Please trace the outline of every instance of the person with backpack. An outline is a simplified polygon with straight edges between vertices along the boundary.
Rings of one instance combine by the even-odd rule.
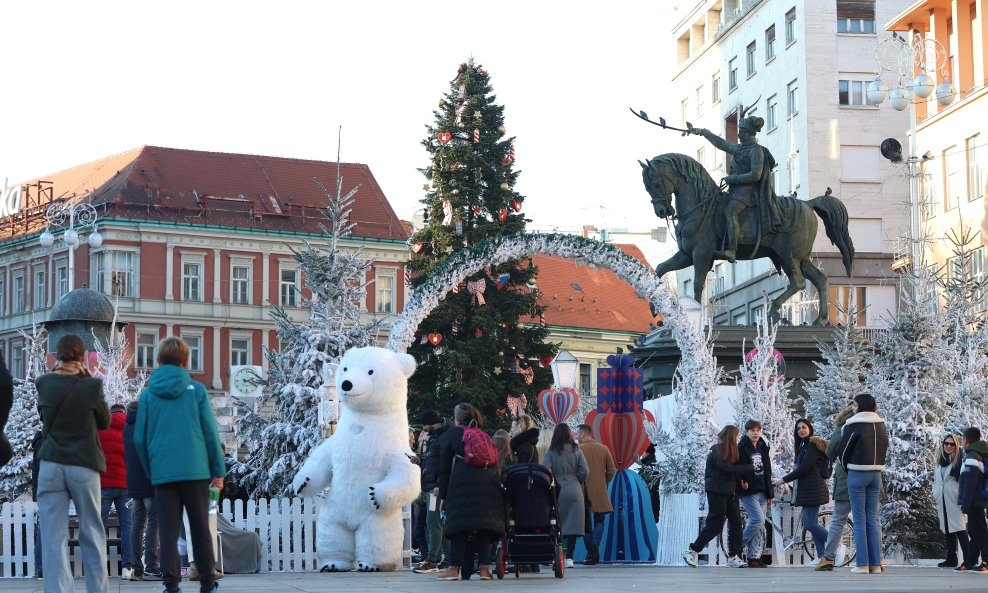
[[[857,574],[875,574],[883,572],[881,553],[880,528],[878,516],[882,474],[888,449],[888,435],[885,421],[878,415],[875,399],[869,393],[855,395],[853,406],[855,413],[845,424],[838,450],[838,456],[841,464],[847,471],[848,490],[854,523],[854,535],[856,551],[856,566],[850,572]]]
[[[851,511],[850,501],[847,484],[847,474],[844,468],[839,464],[834,464],[842,436],[845,423],[854,413],[853,407],[849,404],[839,412],[834,419],[835,429],[832,433],[827,446],[826,455],[831,465],[834,480],[833,491],[834,506],[824,552],[814,570],[819,571],[833,571],[835,567],[837,549],[839,545]]]
[[[985,462],[988,457],[988,444],[981,440],[981,431],[976,427],[968,427],[963,433],[965,456],[960,475],[958,501],[962,512],[967,516],[967,528],[970,541],[968,562],[958,566],[958,571],[988,573],[986,562],[988,558],[988,524],[986,524],[986,501],[982,488],[985,472]]]
[[[829,476],[830,466],[825,454],[828,442],[820,437],[814,435],[813,426],[807,418],[801,418],[795,424],[794,435],[795,469],[780,480],[785,483],[796,481],[795,496],[792,505],[802,507],[801,517],[803,528],[811,533],[818,559],[825,549],[828,532],[818,521],[820,506],[829,502],[829,493],[826,481]]]
[[[937,513],[941,530],[945,535],[945,546],[946,556],[945,561],[938,564],[939,568],[954,568],[958,566],[957,546],[959,542],[962,550],[964,564],[969,564],[969,541],[966,529],[966,520],[958,502],[959,496],[959,480],[963,462],[959,438],[953,434],[947,433],[942,440],[941,447],[936,457],[932,494],[937,506]]]
[[[447,581],[468,578],[474,552],[478,558],[478,571],[481,580],[492,580],[489,564],[491,544],[505,532],[504,492],[498,468],[498,453],[490,436],[483,431],[483,419],[478,410],[468,403],[462,403],[455,406],[453,415],[455,423],[439,440],[439,464],[438,483],[441,506],[445,511],[445,535],[451,544],[449,567],[438,575],[437,579]],[[473,545],[468,554],[467,539],[472,539]]]
[[[565,568],[573,567],[573,555],[578,538],[583,537],[586,530],[585,519],[586,511],[585,484],[589,474],[589,468],[585,456],[575,442],[569,426],[565,424],[559,424],[554,428],[552,440],[541,464],[551,471],[557,488],[557,502],[561,533],[566,539]]]
[[[742,545],[746,548],[748,563],[744,562],[739,556],[732,554],[728,560],[728,567],[742,567],[746,565],[753,568],[762,567],[761,557],[765,542],[765,520],[774,496],[770,451],[767,443],[762,436],[762,425],[758,420],[750,419],[745,424],[745,432],[738,444],[740,465],[753,465],[754,471],[752,476],[743,477],[739,482],[738,489],[739,502],[747,514],[747,520],[741,535]],[[729,532],[738,530],[729,520]]]

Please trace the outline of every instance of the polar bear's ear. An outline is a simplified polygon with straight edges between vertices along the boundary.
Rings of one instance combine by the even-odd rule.
[[[416,364],[414,357],[405,353],[398,353],[396,356],[398,364],[406,378],[411,377],[415,370]]]

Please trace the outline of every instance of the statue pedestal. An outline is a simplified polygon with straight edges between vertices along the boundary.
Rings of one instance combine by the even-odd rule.
[[[833,345],[834,326],[779,326],[774,347],[782,353],[786,364],[786,379],[800,379],[794,382],[790,394],[795,397],[804,395],[802,381],[815,380],[817,376],[817,368],[814,363],[824,361],[818,344]],[[636,347],[632,353],[636,360],[636,365],[642,369],[647,398],[671,394],[672,388],[672,377],[681,358],[680,349],[669,331],[660,329],[650,333],[641,347]],[[724,385],[733,385],[745,353],[752,349],[758,328],[751,326],[714,326],[713,351],[719,365],[726,372]]]

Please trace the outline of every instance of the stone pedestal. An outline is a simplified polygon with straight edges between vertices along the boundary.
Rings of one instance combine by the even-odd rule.
[[[823,361],[819,346],[820,342],[832,346],[834,328],[826,326],[779,326],[774,347],[782,353],[786,364],[786,379],[796,379],[789,393],[794,397],[802,396],[804,392],[802,381],[816,380],[817,368],[814,363]],[[641,347],[636,347],[632,353],[636,360],[636,365],[642,369],[647,398],[671,394],[672,388],[672,377],[681,357],[679,347],[668,331],[660,329],[650,333]],[[745,326],[721,326],[714,329],[714,354],[720,367],[726,372],[724,385],[733,385],[744,356],[753,346],[757,328]]]

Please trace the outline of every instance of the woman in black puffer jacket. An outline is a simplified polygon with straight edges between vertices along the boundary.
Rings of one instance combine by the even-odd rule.
[[[823,469],[828,463],[826,455],[827,441],[820,437],[813,435],[813,427],[809,420],[802,418],[797,421],[794,431],[795,455],[796,466],[793,471],[782,478],[783,482],[797,482],[793,505],[802,507],[802,523],[804,528],[811,533],[816,549],[817,559],[824,552],[828,530],[818,523],[819,507],[829,501],[829,493],[826,481],[822,474]]]
[[[456,580],[460,578],[460,567],[470,565],[473,551],[478,555],[479,576],[483,581],[492,579],[488,565],[491,544],[505,532],[504,493],[498,467],[484,468],[470,466],[464,460],[463,426],[483,427],[483,420],[479,412],[471,404],[461,403],[454,408],[454,418],[456,425],[447,430],[438,443],[440,459],[439,470],[439,489],[445,512],[444,536],[451,540],[452,550],[449,568],[438,576],[438,580]],[[467,551],[467,539],[472,535],[474,544],[469,555]]]
[[[516,459],[516,463],[540,463],[539,453],[537,448],[539,436],[539,430],[534,424],[530,416],[524,414],[514,418],[509,434],[511,438],[510,443],[511,450]]]

